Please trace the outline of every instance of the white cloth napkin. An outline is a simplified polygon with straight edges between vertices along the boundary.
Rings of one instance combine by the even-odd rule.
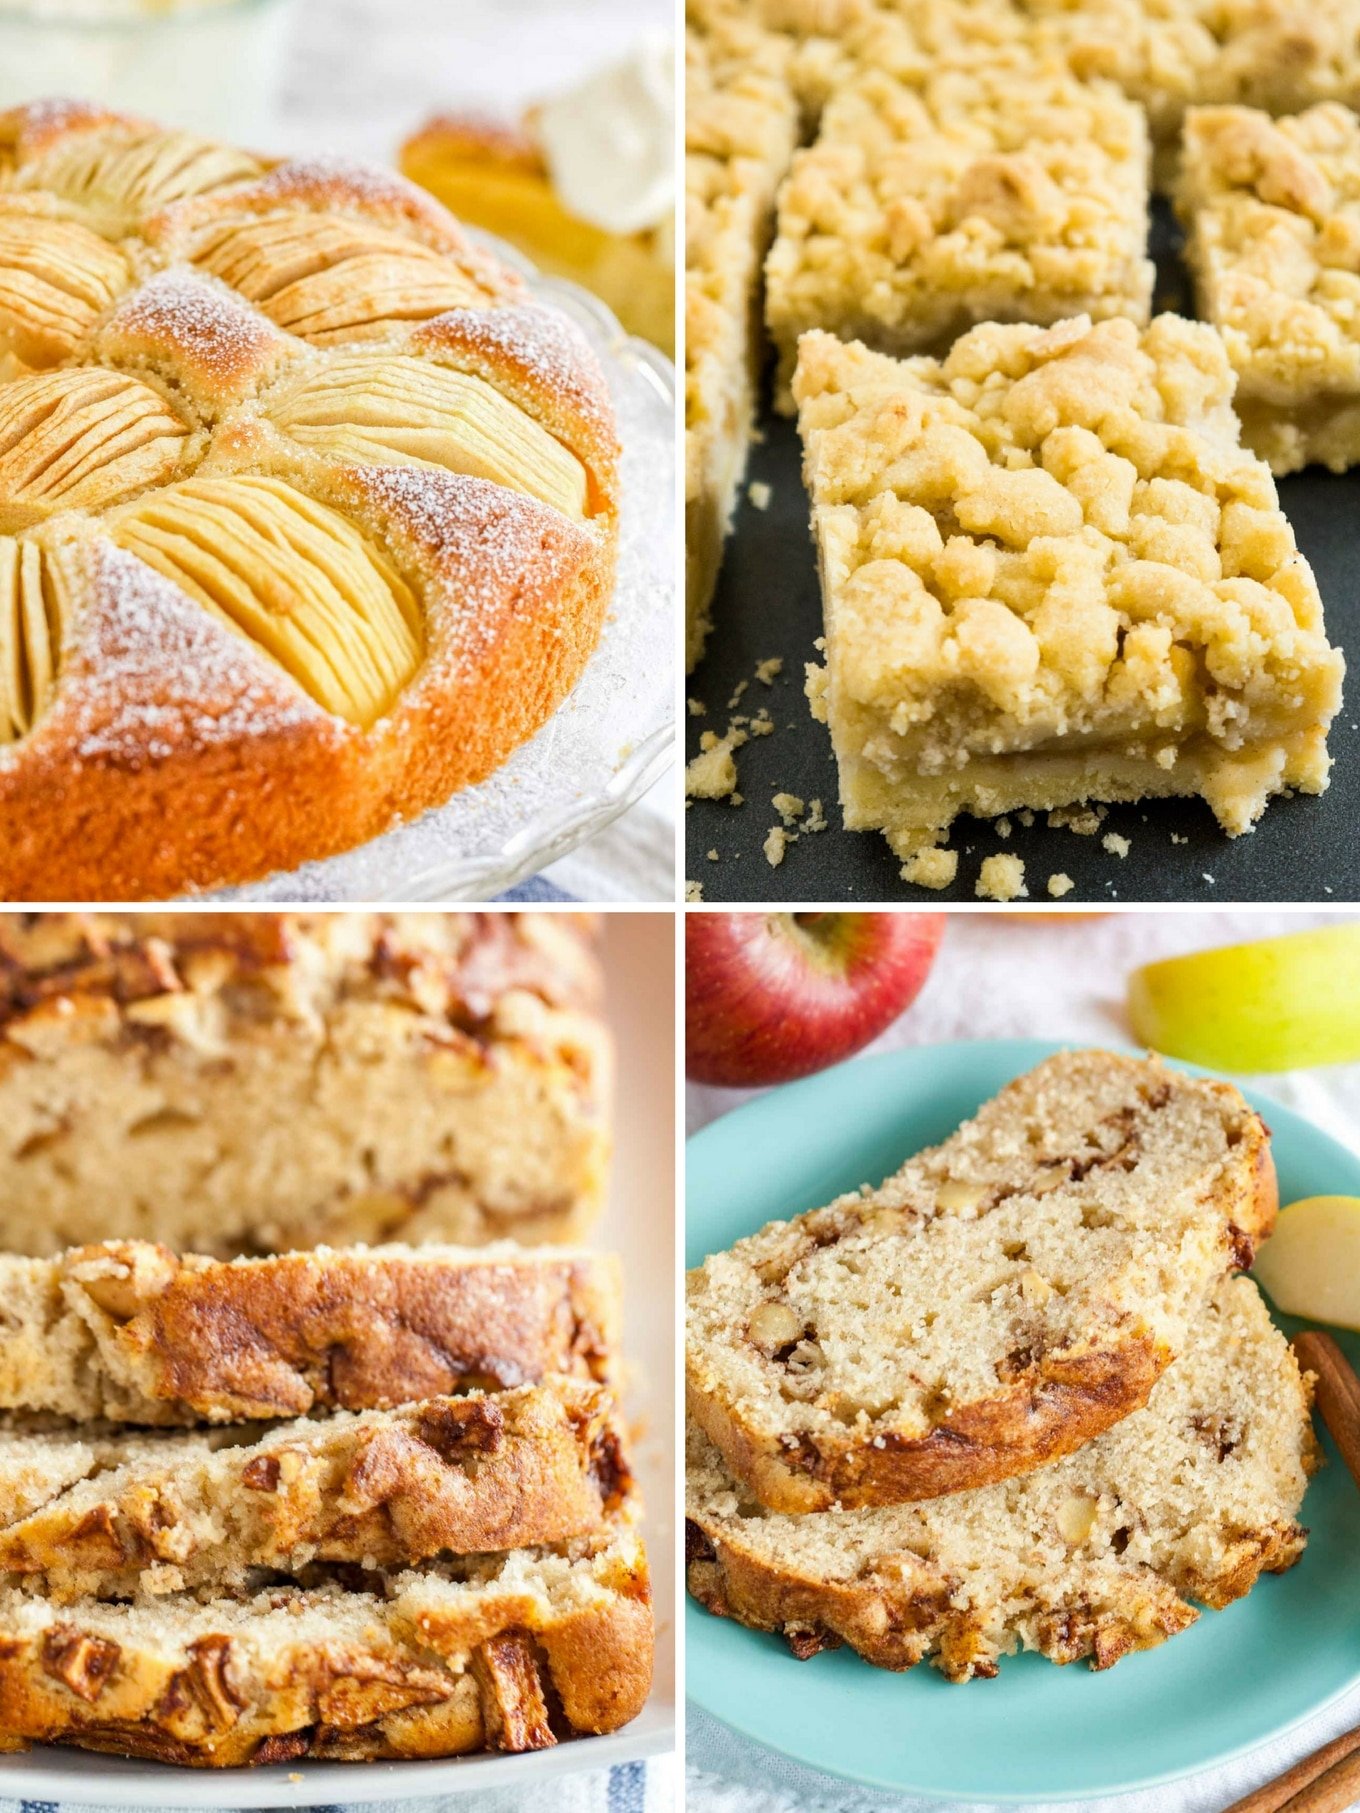
[[[1132,1043],[1123,1007],[1127,974],[1140,963],[1181,952],[1304,929],[1354,915],[1241,910],[1210,913],[1127,912],[1098,919],[1025,923],[1020,914],[953,915],[932,976],[915,1005],[869,1049],[875,1051],[963,1038],[1041,1037],[1074,1042]],[[938,1802],[864,1790],[789,1761],[732,1733],[691,1706],[687,1721],[687,1806],[691,1813],[877,1813],[888,1807],[926,1813]],[[1218,1813],[1336,1735],[1360,1723],[1359,1689],[1305,1724],[1230,1764],[1132,1795],[1082,1804],[1093,1813]],[[1360,1152],[1360,1064],[1234,1079],[1284,1102],[1339,1140]],[[686,1098],[691,1133],[756,1092],[690,1087]]]
[[[673,1813],[673,1758],[663,1757],[615,1765],[610,1769],[556,1778],[531,1791],[508,1788],[445,1796],[438,1799],[402,1800],[316,1808],[316,1813],[363,1813],[371,1805],[373,1813],[496,1813]],[[0,1813],[62,1813],[52,1802],[0,1799]],[[232,1808],[231,1772],[223,1772],[221,1807]],[[304,1797],[296,1805],[306,1808],[313,1804]],[[113,1809],[95,1809],[86,1813],[114,1813]]]

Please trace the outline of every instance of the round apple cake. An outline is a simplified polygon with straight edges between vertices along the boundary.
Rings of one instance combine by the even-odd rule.
[[[13,900],[145,898],[246,880],[346,849],[484,779],[545,722],[576,682],[597,641],[612,587],[618,512],[618,443],[604,375],[568,316],[536,302],[518,275],[473,242],[445,210],[397,176],[330,162],[275,162],[89,106],[43,103],[0,114],[0,896]]]

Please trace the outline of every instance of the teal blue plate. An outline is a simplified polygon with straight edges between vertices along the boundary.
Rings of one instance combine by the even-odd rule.
[[[1265,1578],[1249,1596],[1155,1650],[1131,1656],[1103,1674],[1029,1655],[1003,1659],[998,1679],[953,1686],[927,1665],[901,1675],[875,1670],[844,1649],[799,1663],[779,1640],[687,1607],[687,1681],[690,1700],[740,1733],[803,1763],[861,1783],[945,1799],[1000,1801],[1086,1799],[1132,1791],[1220,1763],[1304,1720],[1360,1681],[1360,1495],[1329,1443],[1329,1464],[1310,1485],[1302,1516],[1312,1535],[1303,1559],[1284,1576]],[[1060,1047],[1036,1040],[920,1047],[849,1063],[761,1097],[706,1128],[688,1143],[687,1262],[691,1266],[767,1221],[818,1206],[841,1191],[887,1175],[913,1150],[943,1138],[1005,1082]],[[1319,1193],[1360,1194],[1360,1160],[1287,1109],[1262,1098],[1257,1103],[1272,1129],[1283,1202]],[[1360,1362],[1360,1338],[1342,1337],[1353,1361]]]

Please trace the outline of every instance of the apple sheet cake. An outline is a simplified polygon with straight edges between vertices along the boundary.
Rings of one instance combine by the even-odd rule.
[[[1276,121],[1260,111],[1237,107],[1198,108],[1188,115],[1177,201],[1186,226],[1199,312],[1220,330],[1238,379],[1236,400],[1246,442],[1280,475],[1317,461],[1339,472],[1360,461],[1360,121],[1348,108],[1330,102]]]
[[[1172,795],[1202,796],[1230,836],[1251,829],[1272,796],[1291,788],[1319,794],[1328,780],[1327,729],[1340,701],[1343,657],[1328,644],[1316,582],[1279,505],[1269,468],[1240,446],[1231,403],[1234,377],[1221,337],[1213,327],[1163,314],[1142,331],[1133,321],[1075,319],[1050,327],[985,324],[964,335],[944,359],[897,360],[816,331],[803,338],[794,383],[822,579],[826,661],[809,671],[809,699],[832,732],[847,828],[880,828],[903,860],[941,842],[955,817]]]
[[[797,155],[779,198],[777,237],[767,267],[767,320],[780,353],[780,398],[787,406],[799,335],[817,327],[894,354],[939,350],[977,321],[1019,321],[1049,324],[1079,313],[1148,319],[1154,269],[1148,258],[1148,146],[1143,112],[1109,83],[1078,81],[1057,64],[1041,65],[1021,51],[973,53],[939,61],[896,39],[888,39],[884,58],[831,98],[816,143]]]

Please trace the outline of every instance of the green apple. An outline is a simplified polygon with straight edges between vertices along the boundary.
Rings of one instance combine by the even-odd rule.
[[[1280,1311],[1360,1331],[1360,1197],[1320,1196],[1298,1201],[1281,1211],[1275,1232],[1257,1256],[1252,1273]]]
[[[1164,1054],[1211,1067],[1243,1071],[1269,1071],[1360,1059],[1360,924],[1360,920],[1254,942],[1218,948],[1153,963],[1135,971],[1130,980],[1128,1006],[1133,1030],[1141,1042]]]

